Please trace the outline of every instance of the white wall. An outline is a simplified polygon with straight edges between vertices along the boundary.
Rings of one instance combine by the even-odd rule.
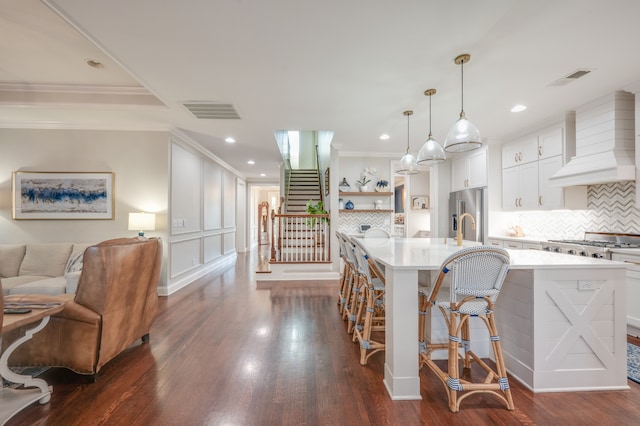
[[[47,242],[98,242],[109,239],[137,235],[132,231],[128,231],[128,213],[138,211],[153,212],[157,214],[156,231],[146,231],[145,236],[162,237],[166,245],[168,226],[167,220],[168,204],[168,136],[167,132],[20,129],[0,129],[0,243]],[[114,172],[114,220],[12,220],[11,180],[13,171],[86,172]],[[166,275],[162,274],[161,285],[166,284]]]
[[[238,196],[246,198],[246,194],[237,194],[237,187],[239,180],[236,175],[198,149],[182,136],[172,135],[171,154],[171,179],[170,183],[171,203],[171,225],[169,239],[169,258],[168,285],[163,294],[170,294],[187,285],[205,273],[229,262],[235,260],[237,240],[236,228]],[[243,216],[241,226],[247,226]]]

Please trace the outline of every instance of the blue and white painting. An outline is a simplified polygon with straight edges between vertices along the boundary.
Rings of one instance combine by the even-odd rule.
[[[17,172],[14,176],[14,218],[55,219],[109,219],[113,218],[112,173],[37,173]]]

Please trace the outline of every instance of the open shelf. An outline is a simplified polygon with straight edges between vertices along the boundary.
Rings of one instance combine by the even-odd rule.
[[[393,195],[393,192],[344,192],[340,191],[339,193],[340,195],[359,196],[357,195],[366,196],[376,195],[385,196],[389,196]]]
[[[349,209],[351,210],[345,209],[341,209],[340,208],[339,213],[393,213],[393,210],[389,209]]]

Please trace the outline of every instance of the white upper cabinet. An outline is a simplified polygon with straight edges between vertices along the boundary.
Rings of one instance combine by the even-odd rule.
[[[575,116],[572,114],[555,124],[546,127],[539,131],[533,132],[503,145],[502,150],[503,180],[503,210],[528,210],[572,208],[586,208],[586,187],[560,188],[551,186],[549,180],[564,165],[567,160],[566,156],[575,152]]]
[[[456,191],[470,188],[474,188],[486,186],[488,181],[487,174],[487,149],[484,147],[463,156],[458,157],[452,160],[451,164],[452,182],[451,190]]]
[[[502,152],[502,167],[506,168],[523,164],[538,160],[538,140],[536,135],[531,135],[517,140],[504,145]]]

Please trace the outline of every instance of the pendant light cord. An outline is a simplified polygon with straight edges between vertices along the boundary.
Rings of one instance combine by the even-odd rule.
[[[460,65],[461,63],[461,115],[464,115],[464,59],[462,59]]]
[[[406,153],[408,154],[410,150],[409,135],[410,135],[409,128],[410,114],[407,114],[407,149]]]
[[[431,113],[431,98],[432,96],[430,94],[429,99],[429,137],[433,136],[432,135],[432,131],[431,124],[432,120]]]

